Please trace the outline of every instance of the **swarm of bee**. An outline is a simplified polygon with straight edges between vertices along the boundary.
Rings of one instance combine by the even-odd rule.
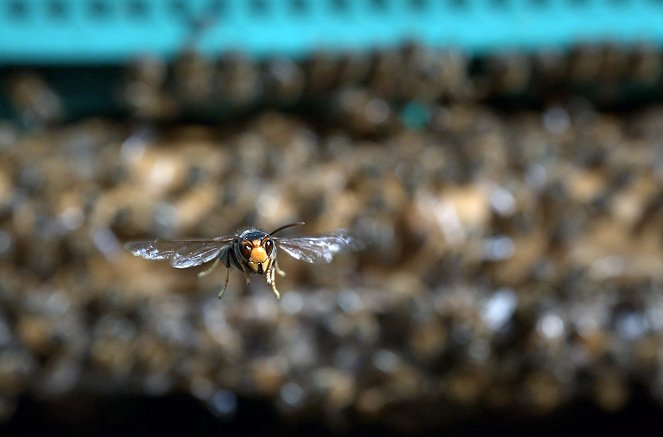
[[[240,57],[223,58],[217,65],[204,58],[172,65],[147,61],[129,68],[123,98],[142,128],[97,118],[50,129],[72,107],[29,75],[7,98],[21,122],[0,121],[0,420],[10,420],[20,396],[28,394],[60,404],[63,394],[81,391],[105,395],[128,391],[159,395],[185,389],[221,417],[231,420],[245,396],[263,396],[284,416],[324,418],[329,425],[380,423],[408,431],[438,429],[492,410],[516,416],[549,413],[580,399],[591,399],[604,410],[616,411],[628,404],[635,382],[657,401],[663,399],[660,345],[663,341],[661,227],[662,109],[656,106],[606,114],[600,107],[640,95],[653,100],[661,92],[661,58],[657,48],[581,47],[568,53],[493,56],[473,60],[452,51],[438,53],[412,48],[368,54],[316,54],[307,61],[255,61]],[[277,224],[301,217],[318,230],[352,225],[376,247],[336,261],[335,268],[311,271],[302,263],[287,267],[292,286],[278,301],[266,293],[255,293],[215,306],[203,280],[133,259],[120,243],[144,235],[215,235],[220,217],[231,227],[262,221]],[[263,274],[277,296],[277,250],[307,262],[327,262],[338,252],[355,249],[357,241],[345,231],[314,237],[281,237],[280,228],[266,234],[256,228],[200,242],[155,241],[130,243],[128,249],[147,259],[164,259],[181,268],[205,263],[239,269],[246,278]],[[232,112],[240,122],[164,127],[144,121],[223,112],[227,108],[260,109],[260,114]],[[490,107],[517,99],[528,110],[507,112]],[[100,375],[113,384],[87,386]],[[285,104],[298,115],[277,111]]]

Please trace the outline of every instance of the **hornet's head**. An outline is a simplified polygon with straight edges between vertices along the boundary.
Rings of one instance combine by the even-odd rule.
[[[269,234],[255,230],[250,230],[242,233],[238,239],[238,250],[243,264],[255,273],[262,274],[268,271],[272,264],[276,254],[274,243]]]

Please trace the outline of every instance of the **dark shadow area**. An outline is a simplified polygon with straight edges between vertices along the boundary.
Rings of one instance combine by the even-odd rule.
[[[29,397],[22,398],[12,419],[0,426],[0,435],[40,435],[61,436],[80,435],[103,436],[128,435],[272,435],[304,436],[315,435],[319,437],[342,435],[366,436],[439,435],[466,437],[493,435],[515,436],[599,435],[603,436],[644,435],[658,435],[663,423],[663,409],[643,391],[639,390],[625,408],[616,412],[605,412],[589,401],[577,401],[549,415],[524,417],[512,414],[506,415],[491,413],[480,414],[472,419],[454,425],[417,434],[401,433],[387,427],[353,423],[341,432],[314,420],[292,423],[282,420],[270,401],[240,398],[236,414],[230,418],[218,418],[205,405],[189,395],[178,394],[161,397],[128,396],[111,396],[73,395],[54,401],[42,401]]]

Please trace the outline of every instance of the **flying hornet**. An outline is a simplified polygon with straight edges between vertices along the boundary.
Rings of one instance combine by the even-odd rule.
[[[266,281],[278,299],[280,294],[276,286],[276,274],[285,277],[285,273],[278,267],[277,256],[277,248],[297,259],[309,263],[329,263],[338,252],[361,249],[363,244],[344,230],[339,230],[330,234],[317,236],[278,237],[274,235],[290,227],[303,225],[304,221],[284,225],[269,233],[254,228],[248,229],[236,234],[230,234],[208,239],[135,241],[127,243],[124,247],[135,255],[151,260],[169,260],[171,265],[176,268],[187,268],[196,266],[215,260],[209,268],[199,273],[199,277],[208,275],[222,262],[226,268],[226,276],[224,285],[218,295],[220,299],[228,286],[230,267],[243,271],[247,284],[250,284],[250,274],[265,275]]]

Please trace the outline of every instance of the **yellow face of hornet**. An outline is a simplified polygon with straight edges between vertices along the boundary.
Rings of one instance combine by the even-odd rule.
[[[269,271],[272,264],[275,252],[274,251],[274,244],[269,235],[262,234],[264,235],[252,235],[249,237],[261,237],[259,238],[245,238],[240,241],[240,253],[245,264],[253,273],[263,274]]]

